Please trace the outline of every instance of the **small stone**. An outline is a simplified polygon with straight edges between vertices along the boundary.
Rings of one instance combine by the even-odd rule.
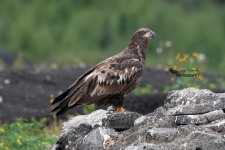
[[[103,125],[110,128],[116,129],[117,131],[121,131],[129,129],[134,126],[134,124],[135,120],[141,116],[140,114],[134,112],[130,112],[126,111],[128,112],[119,113],[115,113],[108,115],[108,117],[104,119],[103,120]]]
[[[138,118],[137,118],[134,123],[135,126],[141,124],[145,122],[147,118],[146,116],[142,116]]]
[[[150,128],[147,132],[146,139],[147,142],[155,141],[162,142],[168,142],[174,140],[177,136],[178,133],[177,129],[173,128],[153,128],[151,130]]]
[[[199,115],[184,115],[176,116],[175,123],[179,125],[190,124],[202,124],[207,123],[213,121],[217,119],[224,118],[225,116],[225,112],[224,114],[223,110],[217,110],[203,114]]]
[[[179,125],[192,124],[201,124],[206,123],[208,122],[205,116],[201,115],[183,115],[179,116],[176,116],[175,123]]]
[[[9,79],[5,79],[4,82],[6,84],[10,84],[11,81]]]
[[[203,115],[207,118],[208,122],[210,122],[221,118],[225,118],[225,114],[223,110],[217,110],[204,114]]]
[[[109,140],[111,139],[110,136],[114,136],[118,133],[115,132],[115,130],[103,127],[98,127],[100,128],[97,128],[93,130],[84,137],[83,140],[82,148],[80,149],[86,149],[97,150],[108,147],[111,145],[107,145]]]
[[[208,124],[207,125],[203,125],[203,127],[212,129],[213,130],[218,132],[222,132],[223,131],[224,133],[225,129],[225,119],[223,120],[220,121],[220,122]]]
[[[51,80],[51,76],[49,75],[47,75],[46,78],[46,80],[50,81]]]
[[[3,101],[3,97],[1,95],[0,97],[0,103],[4,102]]]
[[[144,144],[134,145],[136,146],[132,145],[131,145],[125,148],[124,150],[158,150],[158,149],[157,145],[149,143],[142,143]]]
[[[179,106],[169,109],[168,108],[167,115],[175,115],[173,116],[180,115],[184,115],[199,114],[208,112],[212,110],[212,108],[206,105],[202,104],[199,104],[195,105],[183,106]]]

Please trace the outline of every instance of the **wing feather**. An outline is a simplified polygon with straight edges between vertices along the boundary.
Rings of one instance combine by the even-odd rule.
[[[141,77],[141,73],[143,69],[143,65],[142,62],[137,61],[137,59],[128,59],[128,60],[118,64],[119,63],[112,63],[112,61],[110,66],[110,64],[102,66],[93,72],[88,78],[95,78],[97,75],[97,81],[96,79],[94,83],[91,84],[95,85],[94,89],[92,85],[92,90],[90,90],[86,93],[88,94],[92,97],[103,95],[116,94],[128,94],[127,91],[131,92],[139,82],[139,78]],[[137,65],[136,69],[132,67]],[[132,88],[132,90],[129,90],[129,88]]]
[[[100,63],[94,67],[88,70],[85,74],[80,77],[69,87],[65,97],[64,98],[67,102],[69,108],[74,106],[74,105],[95,103],[106,98],[111,95],[122,94],[126,95],[127,94],[134,89],[139,82],[144,65],[144,62],[138,59],[133,55],[126,56],[122,55],[117,55],[117,57],[112,57]]]

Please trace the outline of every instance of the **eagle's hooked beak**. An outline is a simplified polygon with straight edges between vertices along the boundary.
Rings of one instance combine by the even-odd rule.
[[[156,34],[152,31],[145,33],[143,37],[147,38],[151,37],[152,39],[156,37]]]
[[[155,38],[156,36],[156,34],[152,31],[150,31],[150,34],[151,38]]]

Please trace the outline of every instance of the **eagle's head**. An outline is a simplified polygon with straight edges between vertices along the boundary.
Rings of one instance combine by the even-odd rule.
[[[137,30],[133,35],[131,41],[143,40],[147,40],[145,39],[149,40],[152,39],[156,37],[156,34],[154,32],[147,28],[141,28]]]
[[[145,58],[146,53],[149,43],[150,40],[156,37],[156,34],[154,32],[147,28],[141,28],[137,30],[133,35],[130,43],[128,47],[128,49],[130,52],[137,53],[142,53],[142,56]]]

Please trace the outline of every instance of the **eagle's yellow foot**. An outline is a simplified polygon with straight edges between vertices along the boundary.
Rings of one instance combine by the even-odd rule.
[[[126,110],[124,108],[120,107],[115,107],[114,113],[115,112],[125,112]]]

